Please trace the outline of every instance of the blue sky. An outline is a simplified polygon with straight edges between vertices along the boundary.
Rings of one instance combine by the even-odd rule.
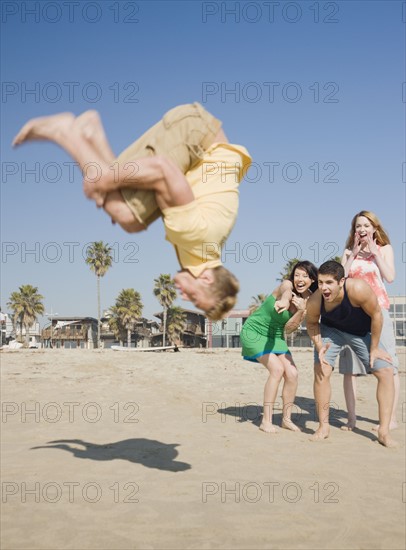
[[[102,280],[102,308],[112,305],[121,289],[131,287],[141,292],[146,318],[160,309],[152,294],[153,280],[161,273],[175,273],[179,268],[172,246],[166,242],[160,220],[146,232],[129,236],[116,226],[82,194],[80,171],[72,166],[70,157],[51,143],[31,143],[13,151],[10,144],[14,135],[29,118],[66,111],[78,114],[90,108],[99,110],[113,150],[118,153],[176,104],[199,101],[222,121],[230,141],[245,145],[255,161],[240,189],[239,218],[222,254],[225,264],[241,281],[238,309],[247,307],[253,295],[271,292],[286,261],[297,255],[319,264],[332,255],[341,255],[353,215],[361,209],[374,210],[387,230],[395,251],[397,278],[388,288],[390,294],[405,294],[405,89],[405,4],[399,1],[289,2],[238,2],[162,1],[107,2],[2,2],[1,63],[2,67],[1,138],[2,175],[1,190],[1,228],[2,250],[1,306],[4,311],[11,292],[23,284],[38,286],[47,310],[64,315],[93,315],[97,312],[95,278],[82,259],[86,244],[97,239],[110,243],[115,253],[114,265]]]

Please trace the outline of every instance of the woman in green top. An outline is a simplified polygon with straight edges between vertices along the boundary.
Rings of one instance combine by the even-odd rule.
[[[317,269],[310,261],[302,261],[295,264],[288,279],[283,281],[254,313],[249,316],[243,326],[240,337],[242,344],[242,354],[246,360],[262,363],[269,372],[269,376],[264,388],[264,397],[263,418],[259,428],[265,432],[276,433],[277,429],[272,422],[272,411],[281,379],[285,378],[282,392],[283,406],[283,414],[282,427],[295,431],[301,431],[291,420],[291,411],[296,393],[298,376],[296,367],[284,337],[284,333],[289,334],[298,328],[305,316],[307,299],[317,287]]]

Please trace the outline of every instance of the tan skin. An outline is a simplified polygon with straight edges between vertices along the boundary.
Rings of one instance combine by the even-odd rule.
[[[261,356],[257,359],[270,373],[264,389],[264,410],[260,430],[269,433],[277,433],[278,429],[273,423],[273,409],[280,381],[284,379],[282,394],[283,406],[283,413],[282,428],[297,432],[301,430],[293,423],[291,416],[298,383],[297,370],[290,354],[277,354],[272,353]],[[289,334],[298,328],[305,315],[307,299],[310,295],[309,288],[313,282],[304,269],[296,268],[294,276],[294,285],[289,281],[285,281],[271,293],[276,298],[275,309],[278,313],[288,310],[293,314],[285,326],[285,333]],[[302,296],[293,295],[293,289]],[[304,285],[299,290],[298,285]]]
[[[376,228],[368,217],[364,216],[358,216],[355,223],[354,243],[352,249],[345,249],[341,261],[347,277],[354,259],[362,259],[367,258],[373,255],[381,275],[382,279],[390,283],[394,281],[396,275],[393,249],[391,245],[387,244],[378,248],[375,235]],[[344,374],[343,384],[348,413],[348,423],[342,427],[343,430],[350,431],[354,429],[356,424],[356,376],[349,374]],[[395,396],[390,425],[390,430],[398,428],[396,414],[400,391],[400,380],[398,372],[394,377],[395,389]],[[376,431],[378,428],[372,428]]]
[[[323,345],[320,333],[319,322],[323,295],[326,311],[331,311],[341,303],[344,297],[344,278],[339,281],[335,280],[332,275],[319,274],[318,279],[319,290],[310,297],[307,306],[307,330],[319,355],[319,361],[314,364],[314,392],[319,422],[319,427],[311,438],[312,442],[329,438],[330,429],[329,424],[329,405],[331,397],[331,388],[330,379],[333,368],[326,360],[325,356],[329,345]],[[378,347],[382,325],[382,314],[376,296],[367,283],[359,279],[348,279],[346,283],[347,294],[351,304],[355,307],[361,307],[367,315],[371,316],[371,334],[370,361],[371,369],[376,359],[381,359],[390,362],[392,357]],[[389,426],[394,396],[393,368],[388,367],[373,372],[378,382],[377,392],[380,426],[378,432],[378,440],[383,446],[392,447],[396,445],[389,433]]]
[[[99,116],[96,111],[88,111],[77,117],[68,113],[33,119],[27,122],[12,141],[15,146],[31,140],[45,140],[55,142],[67,152],[78,164],[84,176],[83,187],[85,195],[99,207],[103,207],[114,223],[118,223],[125,231],[132,233],[141,231],[146,228],[135,219],[130,209],[125,202],[119,190],[124,187],[154,191],[158,207],[162,210],[169,207],[186,205],[195,199],[189,184],[184,175],[170,159],[157,156],[137,159],[132,162],[118,163],[105,135]],[[175,277],[175,282],[183,297],[206,311],[215,306],[216,302],[210,287],[214,279],[212,269],[206,269],[197,279],[189,272],[181,271]],[[228,143],[228,139],[221,128],[212,142]]]

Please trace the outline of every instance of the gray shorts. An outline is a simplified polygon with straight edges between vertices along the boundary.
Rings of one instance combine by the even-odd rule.
[[[374,363],[372,371],[370,367],[370,354],[369,354],[371,339],[370,333],[364,336],[357,336],[320,323],[320,328],[323,345],[330,344],[330,346],[326,353],[325,358],[334,370],[334,365],[339,354],[343,350],[348,354],[348,347],[353,352],[363,367],[363,371],[358,374],[368,374],[381,369],[391,367],[396,373],[397,369],[393,364],[381,359],[377,359]],[[318,353],[314,349],[314,356],[315,364],[319,362]],[[378,348],[387,351],[381,341]]]
[[[399,362],[396,352],[396,344],[392,320],[387,309],[382,309],[383,321],[383,326],[380,341],[389,354],[391,354],[393,366],[398,370]],[[344,374],[363,375],[367,374],[363,364],[349,346],[345,346],[341,351],[339,357],[339,373]]]

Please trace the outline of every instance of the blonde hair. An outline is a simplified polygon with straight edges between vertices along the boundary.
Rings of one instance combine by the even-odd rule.
[[[237,300],[237,296],[240,286],[238,280],[232,273],[222,266],[213,268],[214,281],[210,286],[210,292],[216,297],[216,305],[205,312],[207,317],[211,320],[215,321],[220,320],[233,308]]]
[[[354,244],[355,229],[357,218],[361,217],[366,217],[371,223],[374,229],[376,242],[380,246],[390,244],[390,240],[379,219],[374,213],[370,211],[362,210],[354,216],[351,223],[351,227],[349,235],[347,239],[345,247],[348,249],[352,249]]]

